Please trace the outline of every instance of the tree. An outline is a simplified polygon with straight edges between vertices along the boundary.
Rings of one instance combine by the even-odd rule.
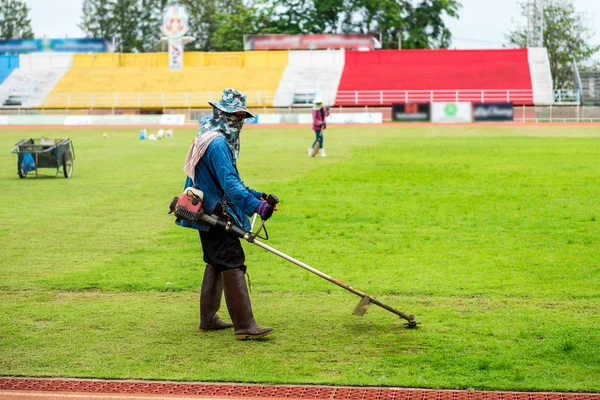
[[[278,30],[276,26],[272,26],[271,22],[273,13],[273,8],[260,9],[253,7],[246,7],[238,5],[235,8],[233,13],[220,13],[215,16],[219,22],[218,27],[214,33],[211,42],[211,47],[218,51],[243,51],[243,36],[246,34],[263,34],[276,33]]]
[[[210,40],[217,28],[217,23],[215,17],[218,7],[218,0],[181,0],[180,4],[184,5],[189,15],[189,19],[190,29],[188,35],[194,37],[194,41],[186,46],[186,50],[208,51],[211,50],[210,44]]]
[[[111,37],[116,41],[118,50],[124,52],[140,51],[142,47],[139,40],[140,8],[137,0],[84,0],[82,11],[82,20],[79,26],[88,37],[106,38]]]
[[[140,11],[137,0],[113,0],[112,7],[112,11],[114,26],[113,34],[115,39],[119,46],[121,52],[140,52],[142,47],[138,36],[140,21]]]
[[[162,23],[162,15],[170,0],[141,0],[139,13],[138,38],[138,50],[142,52],[148,52],[157,51],[160,47],[158,44],[161,36],[160,27]]]
[[[88,37],[103,38],[113,37],[113,17],[111,13],[111,9],[110,0],[84,0],[82,8],[82,18],[81,22],[78,26]]]
[[[273,16],[273,21],[277,27],[279,33],[364,33],[377,32],[381,34],[383,48],[399,48],[399,39],[401,39],[403,48],[432,48],[449,46],[451,35],[442,18],[445,15],[458,18],[458,11],[462,4],[456,0],[372,0],[260,0],[257,4],[267,4],[276,10]]]
[[[20,0],[0,0],[0,39],[11,39],[32,38],[34,37],[29,16],[29,10],[24,1]]]
[[[543,45],[547,48],[554,89],[569,88],[573,86],[573,74],[572,63],[589,59],[596,51],[600,50],[600,46],[589,44],[594,32],[589,28],[585,17],[576,11],[572,0],[546,0],[543,12],[544,21],[543,38]],[[510,43],[523,48],[527,47],[527,28],[523,26],[517,26],[516,30],[509,32],[506,36]],[[527,16],[527,2],[521,1],[522,16]]]

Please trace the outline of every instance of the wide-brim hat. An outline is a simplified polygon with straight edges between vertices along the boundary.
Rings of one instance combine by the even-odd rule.
[[[319,96],[316,96],[313,101],[313,104],[316,104],[323,103],[323,99]]]
[[[211,106],[216,108],[226,113],[236,113],[242,111],[246,113],[246,118],[254,118],[255,116],[251,113],[250,113],[246,107],[246,95],[236,90],[229,88],[224,89],[222,97],[218,102],[208,102]]]

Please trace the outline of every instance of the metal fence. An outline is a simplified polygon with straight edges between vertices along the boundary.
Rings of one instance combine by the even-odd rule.
[[[130,108],[138,107],[144,108],[198,107],[210,101],[217,101],[222,97],[222,92],[117,92],[111,93],[51,93],[44,101],[41,106],[45,108]],[[256,106],[271,106],[275,97],[275,92],[246,91],[248,104]]]
[[[515,106],[514,111],[514,121],[518,123],[543,122],[600,122],[600,107],[596,106]],[[42,109],[6,108],[0,110],[0,115],[81,115],[132,115],[145,114],[138,109]],[[330,111],[337,114],[371,112],[382,113],[384,121],[392,121],[391,107],[374,107],[365,106],[361,107],[332,107]],[[288,107],[282,108],[260,107],[249,107],[250,111],[256,114],[303,114],[310,113],[310,107]],[[188,122],[194,122],[212,112],[210,108],[186,108],[182,107],[162,110],[165,114],[182,114],[186,115]]]
[[[490,90],[370,90],[348,91],[338,91],[336,97],[335,102],[337,105],[352,106],[368,104],[373,106],[378,105],[390,105],[394,103],[423,103],[446,102],[511,102],[515,104],[533,104],[534,98],[533,90],[498,90],[492,89]]]
[[[515,122],[600,122],[600,107],[592,106],[537,106],[535,107],[515,107],[514,118]]]

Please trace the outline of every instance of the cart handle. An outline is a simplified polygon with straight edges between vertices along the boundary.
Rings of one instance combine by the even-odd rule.
[[[21,139],[20,141],[16,143],[14,148],[11,151],[11,153],[15,153],[18,152],[18,149],[21,144],[27,140],[31,140],[29,139]]]

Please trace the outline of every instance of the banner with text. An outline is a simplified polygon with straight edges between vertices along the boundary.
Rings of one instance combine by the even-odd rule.
[[[268,34],[266,35],[244,35],[244,50],[270,50],[315,49],[366,49],[371,50],[381,48],[381,38],[379,34],[309,34],[305,35],[301,34]]]
[[[431,121],[435,123],[469,123],[473,121],[473,112],[472,103],[462,102],[457,103],[431,103]]]
[[[331,113],[326,119],[327,124],[381,124],[383,121],[383,113]],[[289,114],[297,118],[296,121],[290,121],[287,123],[312,124],[312,114]],[[262,115],[260,123],[264,122]]]
[[[413,122],[430,122],[430,111],[431,107],[429,103],[409,103],[405,104],[392,104],[392,121]]]
[[[112,41],[108,39],[86,38],[65,38],[63,39],[18,39],[0,40],[0,53],[23,53],[46,52],[67,52],[71,53],[102,52],[114,52]]]
[[[170,39],[168,43],[169,43],[169,70],[183,70],[183,59],[184,47],[182,39]]]
[[[67,116],[63,125],[70,126],[103,125],[153,125],[176,126],[184,125],[186,116],[179,114],[166,114],[164,115],[99,115],[77,116]]]
[[[474,121],[483,122],[487,121],[492,122],[497,122],[502,121],[509,122],[514,121],[514,107],[512,103],[478,103],[473,105],[473,111]]]

